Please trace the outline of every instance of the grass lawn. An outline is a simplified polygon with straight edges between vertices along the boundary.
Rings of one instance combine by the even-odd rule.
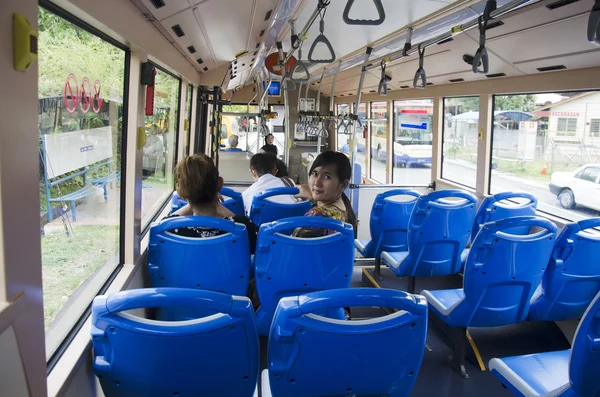
[[[114,258],[119,246],[119,226],[79,226],[74,228],[74,233],[67,237],[64,229],[42,236],[42,259],[43,281],[44,314],[46,329],[66,302],[83,282],[106,262]]]

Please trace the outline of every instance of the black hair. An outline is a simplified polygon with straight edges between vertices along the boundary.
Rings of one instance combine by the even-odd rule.
[[[250,161],[250,168],[255,170],[255,171],[259,177],[272,172],[276,167],[277,163],[276,158],[274,155],[267,153],[260,153],[253,155]]]
[[[216,201],[218,192],[219,174],[212,159],[204,154],[195,154],[191,156],[185,156],[177,165],[175,169],[176,189],[180,196],[194,206],[199,206],[209,204]]]
[[[341,184],[347,180],[350,184],[352,175],[352,168],[349,160],[347,156],[341,152],[325,151],[317,156],[310,169],[311,174],[315,168],[325,166],[335,166],[337,176]],[[357,234],[357,219],[352,207],[351,203],[348,197],[342,191],[342,197],[348,216],[348,221],[354,228],[355,238]]]
[[[288,169],[285,163],[281,160],[277,158],[276,157],[277,177],[285,177],[289,176]]]

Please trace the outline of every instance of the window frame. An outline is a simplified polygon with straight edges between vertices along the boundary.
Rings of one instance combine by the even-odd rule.
[[[121,175],[120,186],[119,243],[119,255],[118,264],[101,286],[96,296],[104,294],[112,282],[123,268],[125,257],[125,231],[126,213],[125,208],[126,204],[127,166],[127,132],[129,116],[128,107],[130,93],[129,88],[131,64],[131,49],[122,43],[48,0],[39,0],[38,6],[79,28],[124,51],[123,102],[123,111],[121,133],[121,165],[120,169]],[[91,314],[91,300],[64,338],[58,345],[53,354],[47,359],[46,370],[47,376],[52,371]]]
[[[589,121],[590,126],[589,133],[589,137],[594,138],[600,138],[600,118],[590,118],[590,123]],[[595,123],[597,128],[596,131],[593,131],[593,127]]]
[[[558,136],[576,136],[577,132],[578,117],[557,117],[557,121],[556,134]],[[561,120],[564,120],[565,124],[565,128],[564,130],[560,130],[559,128],[559,124]],[[575,124],[572,132],[570,129],[570,125],[572,120],[574,120]]]
[[[588,166],[575,175],[575,178],[579,179],[586,182],[590,182],[596,184],[600,175],[600,168],[598,167],[592,166]],[[596,170],[597,172],[593,179],[593,180],[585,178],[586,174],[587,171],[591,171],[592,170]]]

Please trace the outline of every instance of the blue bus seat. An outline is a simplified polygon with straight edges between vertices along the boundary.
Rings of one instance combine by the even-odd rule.
[[[353,247],[354,233],[351,225],[330,218],[316,217],[293,217],[262,225],[260,229],[254,258],[256,287],[261,305],[256,314],[257,327],[260,335],[268,335],[271,322],[279,301],[282,297],[291,296],[328,289],[345,288],[350,286],[354,261],[354,251]],[[289,235],[298,227],[315,228],[322,228],[335,231],[336,233],[321,237],[309,238],[293,237]]]
[[[417,200],[421,195],[416,191],[404,189],[395,189],[377,195],[373,204],[370,217],[370,228],[371,240],[355,240],[355,245],[360,254],[364,257],[373,258],[379,258],[382,251],[391,252],[401,252],[407,250],[407,233],[409,220],[413,209]],[[415,199],[408,201],[398,201],[390,199],[395,196],[413,196]]]
[[[223,207],[224,206],[236,215],[245,215],[243,200],[241,193],[237,192],[230,188],[223,187],[220,192],[223,197],[226,198],[223,203]]]
[[[403,397],[409,395],[417,378],[424,353],[427,330],[427,303],[423,297],[389,289],[353,288],[323,291],[284,298],[280,301],[270,329],[268,370],[263,370],[261,390],[263,397],[308,397],[331,396],[378,396]],[[395,313],[380,318],[354,321],[333,320],[322,317],[315,313],[340,306],[344,307],[375,306],[397,309]]]
[[[258,226],[266,223],[286,218],[303,216],[312,206],[309,201],[304,201],[293,204],[283,204],[270,201],[267,198],[279,195],[295,195],[299,193],[299,189],[295,187],[282,187],[267,189],[254,197],[251,205],[250,214],[250,220]]]
[[[471,242],[473,242],[479,230],[484,223],[517,216],[535,215],[537,204],[537,198],[529,193],[521,192],[503,192],[485,198],[479,208],[476,217],[471,233]],[[507,231],[511,234],[528,234],[529,230],[521,228],[514,230]],[[526,199],[522,203],[514,201],[516,199]]]
[[[181,198],[177,191],[172,192],[171,204],[171,208],[169,214],[171,214],[188,204],[189,203],[185,200],[181,199]]]
[[[536,396],[551,397],[557,396],[566,397],[595,397],[600,396],[600,335],[600,293],[598,293],[587,309],[577,329],[571,349],[569,350],[500,358],[493,358],[489,363],[490,371],[510,390],[517,396],[526,397]]]
[[[202,289],[243,296],[247,293],[250,276],[250,249],[245,226],[223,219],[212,217],[190,216],[181,216],[165,219],[151,226],[148,259],[148,266],[152,287],[168,287]],[[174,234],[172,230],[187,227],[196,227],[223,230],[224,234],[218,236],[205,238],[187,237]],[[159,318],[165,320],[178,320],[200,315],[179,310],[164,309],[159,311]]]
[[[467,327],[492,327],[508,325],[524,321],[527,317],[530,300],[546,269],[554,244],[557,228],[553,223],[544,218],[532,216],[524,216],[503,219],[483,224],[473,244],[466,262],[463,288],[457,289],[430,291],[425,290],[421,293],[426,297],[433,315],[447,326],[461,329],[457,334],[462,339],[455,342],[454,366],[465,377],[464,363],[465,333]],[[533,234],[525,235],[515,235],[506,232],[515,228],[531,228],[533,227],[544,229]]]
[[[442,276],[460,273],[462,263],[466,255],[465,247],[469,239],[475,217],[477,198],[471,193],[458,190],[442,190],[423,195],[418,198],[410,218],[407,236],[407,252],[382,252],[381,257],[382,263],[388,265],[397,276],[408,276],[412,277],[408,292],[414,293],[414,277],[421,276]]]
[[[594,297],[600,290],[600,235],[595,235],[585,231],[594,228],[600,227],[600,218],[593,218],[566,225],[558,237],[546,272],[538,289],[532,298],[528,320],[543,321],[563,321],[580,318]]]
[[[170,288],[148,288],[120,292],[106,296],[97,296],[92,303],[92,323],[91,334],[94,356],[93,369],[101,384],[104,394],[108,397],[139,397],[194,396],[202,395],[219,397],[242,396],[253,397],[258,379],[259,361],[258,336],[256,330],[252,305],[248,298],[223,294],[211,291]],[[215,313],[215,315],[184,322],[167,322],[144,319],[125,312],[129,310],[162,307],[198,308]]]
[[[244,215],[244,210],[243,201],[241,193],[237,192],[230,188],[223,187],[220,192],[223,197],[226,198],[222,204],[228,209],[236,215]],[[180,209],[189,203],[185,200],[181,199],[180,195],[176,191],[172,193],[171,206],[170,214]]]

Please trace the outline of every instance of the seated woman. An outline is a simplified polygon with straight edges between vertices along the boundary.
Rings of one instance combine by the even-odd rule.
[[[227,219],[233,222],[244,224],[248,234],[250,253],[254,255],[258,231],[258,227],[243,215],[235,215],[221,204],[219,200],[219,193],[223,185],[223,180],[214,164],[211,158],[203,154],[195,154],[186,157],[178,163],[175,169],[176,189],[181,198],[187,200],[188,204],[172,214],[168,217],[193,215],[198,216],[208,216]],[[188,237],[204,238],[217,236],[227,232],[217,229],[197,227],[188,227],[172,230],[173,233]],[[251,300],[256,310],[260,305],[254,279],[252,278],[249,283],[248,296]]]
[[[348,185],[351,178],[351,166],[347,157],[342,153],[330,151],[324,151],[317,157],[310,168],[308,185],[298,185],[300,192],[297,197],[313,201],[315,205],[304,216],[320,216],[335,219],[353,225],[355,238],[357,234],[357,220],[349,199],[344,192]],[[318,237],[334,233],[326,229],[300,228],[294,231],[293,235],[299,237]]]

